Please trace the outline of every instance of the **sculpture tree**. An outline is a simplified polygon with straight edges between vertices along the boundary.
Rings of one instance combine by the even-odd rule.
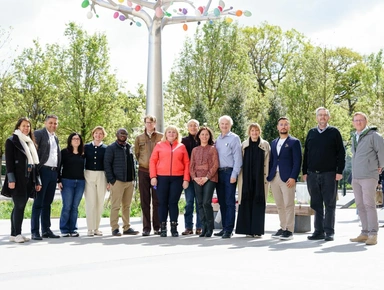
[[[130,20],[130,26],[134,23],[141,28],[140,18],[146,25],[149,33],[148,46],[147,88],[146,105],[146,113],[157,116],[157,128],[163,132],[163,100],[162,77],[161,48],[161,35],[163,27],[169,24],[179,24],[184,23],[182,28],[186,31],[188,29],[187,22],[213,21],[224,16],[229,23],[233,21],[231,16],[252,16],[250,11],[235,10],[232,6],[226,9],[224,1],[220,0],[219,5],[211,9],[211,4],[212,0],[208,0],[206,5],[197,7],[190,0],[164,0],[152,1],[138,0],[126,1],[126,5],[123,5],[124,0],[113,1],[111,0],[83,0],[82,5],[83,8],[90,7],[87,17],[92,18],[94,14],[98,17],[95,5],[114,10],[113,17],[122,20],[120,21]],[[171,7],[176,3],[183,3],[188,7],[174,9]],[[191,9],[194,15],[188,15]]]

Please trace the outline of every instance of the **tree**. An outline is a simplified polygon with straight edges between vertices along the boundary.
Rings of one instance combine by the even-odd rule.
[[[68,38],[69,46],[61,49],[56,65],[61,89],[60,94],[61,104],[60,108],[61,112],[60,130],[68,134],[75,131],[80,133],[86,141],[91,139],[90,133],[93,128],[98,125],[104,126],[110,133],[127,124],[127,117],[131,114],[136,114],[136,112],[127,109],[126,94],[122,93],[115,76],[109,72],[110,68],[109,63],[109,51],[105,34],[97,34],[89,35],[80,27],[73,23],[69,23],[66,28],[64,35]]]
[[[0,120],[0,159],[3,154],[5,141],[13,130],[17,120],[20,116],[18,110],[18,108],[15,104],[15,100],[19,97],[17,92],[18,91],[14,89],[15,85],[15,80],[9,66],[7,62],[10,58],[7,52],[6,47],[10,42],[11,29],[8,31],[0,27],[0,72],[0,105],[1,109]]]
[[[346,48],[337,48],[330,53],[331,65],[335,80],[334,88],[335,92],[335,102],[339,104],[348,111],[350,117],[355,111],[355,107],[361,95],[365,93],[361,91],[363,84],[363,80],[364,76],[367,72],[367,68],[363,61],[363,59],[361,55]]]
[[[53,45],[47,45],[45,49],[41,47],[38,41],[34,39],[33,47],[24,49],[20,56],[15,59],[14,64],[14,75],[17,88],[19,95],[15,100],[15,104],[19,109],[22,115],[30,118],[35,129],[40,127],[43,123],[47,115],[52,114],[58,114],[57,110],[59,101],[59,96],[57,84],[55,77],[54,62],[57,51],[57,46]]]
[[[237,92],[234,92],[230,95],[229,95],[224,106],[222,111],[222,115],[226,115],[230,116],[233,120],[233,125],[231,129],[231,131],[235,133],[239,136],[240,140],[244,140],[245,138],[245,128],[244,107],[243,109],[244,103],[244,99],[241,93]]]
[[[256,82],[255,86],[262,95],[265,96],[268,90],[275,91],[278,85],[285,77],[290,64],[295,54],[299,53],[302,48],[304,41],[304,36],[295,30],[293,29],[289,31],[283,32],[279,26],[269,25],[268,23],[264,23],[259,27],[247,27],[243,29],[244,37],[250,64],[253,72],[254,78]]]
[[[216,123],[229,92],[232,87],[247,87],[247,80],[250,76],[250,72],[241,34],[237,25],[227,23],[226,21],[214,21],[216,22],[206,23],[202,28],[197,30],[193,42],[190,39],[185,42],[183,50],[172,71],[167,86],[167,90],[170,95],[176,96],[183,105],[186,111],[190,111],[196,99],[196,96],[200,96],[200,101],[204,102],[210,113],[210,118],[208,123]],[[249,91],[243,90],[245,100],[249,95]]]
[[[200,97],[197,97],[191,109],[191,119],[195,119],[199,121],[200,125],[207,124],[208,124],[209,116],[209,112],[206,107],[205,103],[202,101],[201,101]]]
[[[273,141],[277,136],[277,120],[281,117],[285,115],[285,114],[281,105],[281,100],[279,97],[275,96],[276,97],[271,98],[270,103],[271,104],[269,109],[267,118],[266,119],[264,128],[262,132],[262,137],[269,142]]]

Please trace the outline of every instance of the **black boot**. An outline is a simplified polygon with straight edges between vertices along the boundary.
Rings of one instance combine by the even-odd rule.
[[[213,233],[213,230],[209,229],[206,231],[205,237],[211,237]]]
[[[200,233],[199,237],[205,237],[206,233],[206,226],[203,226],[201,234]]]
[[[161,225],[161,232],[160,237],[167,237],[167,229],[166,222],[162,222]]]
[[[178,223],[176,222],[171,222],[171,231],[172,237],[178,237],[179,235],[178,230],[177,232],[177,227]]]

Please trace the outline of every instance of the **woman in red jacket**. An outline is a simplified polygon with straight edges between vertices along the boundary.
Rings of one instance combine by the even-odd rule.
[[[161,142],[157,143],[152,153],[150,160],[150,172],[151,184],[153,187],[157,187],[157,192],[159,203],[159,217],[161,224],[161,237],[167,237],[167,229],[166,225],[168,213],[169,212],[171,227],[171,233],[173,237],[178,237],[177,224],[179,212],[178,204],[183,188],[186,189],[188,187],[190,178],[189,167],[189,159],[187,151],[185,147],[180,141],[180,136],[176,126],[168,126],[162,139]]]

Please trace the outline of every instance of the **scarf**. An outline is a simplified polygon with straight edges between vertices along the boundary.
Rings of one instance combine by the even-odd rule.
[[[21,144],[22,145],[28,160],[28,164],[39,164],[39,160],[36,148],[33,142],[29,136],[25,135],[18,129],[16,130],[15,130],[14,134],[19,137],[19,140]]]
[[[243,167],[243,179],[242,198],[247,199],[254,200],[259,203],[265,203],[264,184],[264,177],[263,173],[264,163],[264,151],[259,148],[260,138],[256,142],[252,142],[250,137],[249,139],[249,146],[244,150]]]

